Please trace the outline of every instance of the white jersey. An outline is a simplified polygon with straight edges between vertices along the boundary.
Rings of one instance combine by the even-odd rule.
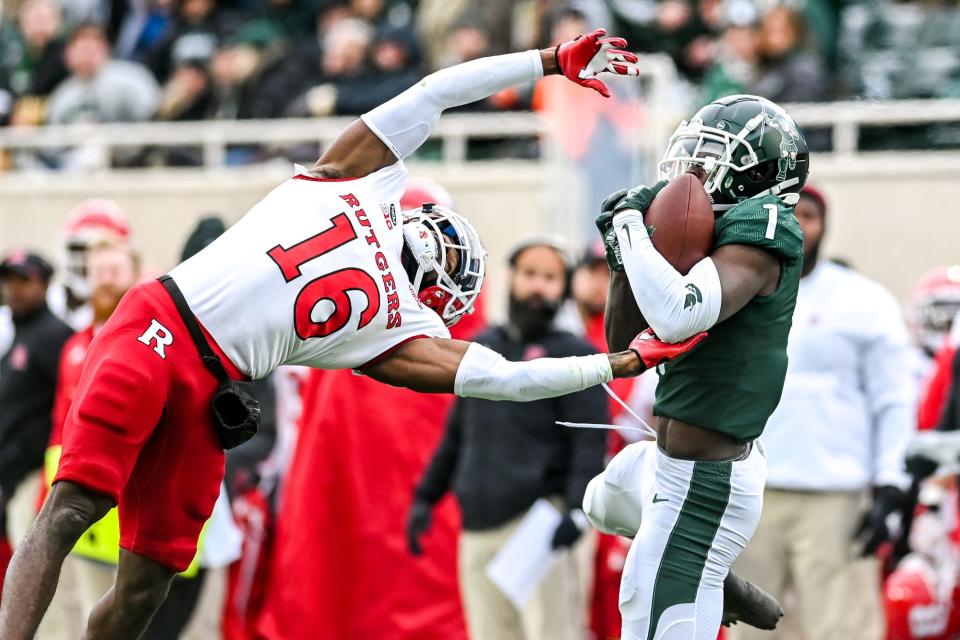
[[[284,363],[326,369],[359,368],[409,340],[420,336],[449,337],[449,332],[438,315],[421,304],[400,262],[403,243],[399,202],[408,175],[401,161],[362,178],[342,180],[319,179],[302,172],[277,187],[211,245],[170,272],[197,318],[240,370],[257,380]]]

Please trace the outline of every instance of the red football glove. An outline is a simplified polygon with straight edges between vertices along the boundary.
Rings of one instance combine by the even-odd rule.
[[[605,97],[610,97],[610,93],[606,85],[595,77],[600,73],[605,71],[619,75],[639,75],[639,70],[634,66],[638,61],[637,55],[621,49],[627,46],[627,40],[618,37],[604,38],[606,34],[605,29],[598,29],[593,32],[557,46],[555,56],[558,68],[563,75],[575,83],[594,89]]]
[[[697,344],[707,337],[707,332],[701,332],[683,341],[676,343],[666,343],[657,338],[651,329],[647,329],[635,337],[627,348],[637,354],[647,370],[687,352],[694,348]]]

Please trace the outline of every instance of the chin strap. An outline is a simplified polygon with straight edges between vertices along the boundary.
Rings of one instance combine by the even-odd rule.
[[[427,307],[433,310],[438,314],[442,316],[443,309],[452,297],[452,295],[438,286],[434,285],[424,289],[419,294],[419,300]],[[419,286],[419,281],[422,274],[418,274],[418,283],[414,286]]]
[[[752,197],[757,197],[769,194],[774,195],[779,195],[784,190],[795,185],[799,184],[799,177],[793,177],[755,195]],[[784,194],[788,196],[792,194]]]
[[[783,194],[782,191],[786,189],[799,184],[799,178],[794,177],[756,194],[743,201],[747,201],[767,195],[774,195],[780,198],[786,205],[795,206],[799,200],[799,193],[789,193]],[[735,207],[740,203],[732,204],[712,204],[713,212],[724,212]]]

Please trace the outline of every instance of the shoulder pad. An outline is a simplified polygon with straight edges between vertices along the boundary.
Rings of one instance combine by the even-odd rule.
[[[728,244],[741,244],[755,246],[769,251],[788,263],[803,258],[803,235],[792,207],[773,194],[757,198],[753,198],[740,203],[723,214],[716,220],[716,247]]]

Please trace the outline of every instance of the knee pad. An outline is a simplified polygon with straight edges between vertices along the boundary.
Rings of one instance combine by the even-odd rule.
[[[77,485],[73,485],[68,488],[60,483],[56,483],[52,492],[49,513],[50,520],[57,534],[74,542],[93,524],[105,515],[113,505],[109,498],[97,493],[85,489]]]

